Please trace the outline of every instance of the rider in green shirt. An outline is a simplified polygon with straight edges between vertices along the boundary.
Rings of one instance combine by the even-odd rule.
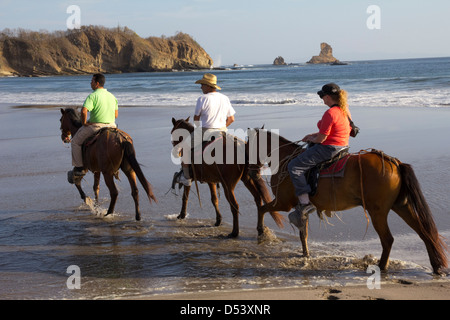
[[[96,74],[92,76],[91,87],[94,92],[89,95],[86,99],[81,110],[81,120],[82,126],[77,132],[71,141],[72,151],[72,163],[74,167],[73,172],[74,176],[83,177],[87,170],[84,167],[82,153],[82,145],[87,138],[95,134],[96,132],[105,127],[116,127],[115,120],[118,116],[118,102],[116,98],[103,87],[106,81],[104,75],[100,74]],[[91,117],[87,120],[88,111]]]

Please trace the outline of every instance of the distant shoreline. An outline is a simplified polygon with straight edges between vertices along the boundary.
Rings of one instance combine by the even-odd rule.
[[[251,64],[253,63],[245,64],[240,64],[237,66],[231,64],[203,69],[160,70],[150,71],[141,71],[119,72],[104,72],[105,75],[113,75],[139,73],[166,73],[189,72],[199,72],[222,71],[228,71],[233,70],[238,71],[244,68],[253,67],[262,67],[285,68],[292,66],[306,66],[317,67],[330,66],[330,63],[322,64],[309,64],[305,62],[292,62],[285,65],[274,65],[271,63]],[[416,60],[433,60],[450,58],[450,56],[444,56],[440,57],[409,58],[376,59],[366,60],[349,60],[341,61],[347,65],[364,63],[387,62],[392,62]],[[85,76],[93,74],[91,73],[85,73],[75,74],[71,73],[63,74],[41,75],[9,75],[0,73],[0,78],[43,78],[48,77],[71,76]]]

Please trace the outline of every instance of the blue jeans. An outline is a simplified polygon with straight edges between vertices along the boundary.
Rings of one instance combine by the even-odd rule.
[[[313,146],[308,148],[303,152],[289,162],[288,166],[288,170],[293,184],[295,189],[295,194],[299,196],[306,193],[310,193],[311,189],[306,179],[305,174],[306,171],[323,162],[329,160],[338,154],[345,146],[337,146],[317,144]]]

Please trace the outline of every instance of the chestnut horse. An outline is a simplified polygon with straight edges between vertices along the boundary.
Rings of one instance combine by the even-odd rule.
[[[136,181],[136,175],[144,188],[151,204],[152,199],[156,202],[151,185],[145,177],[135,157],[135,151],[131,137],[126,133],[118,129],[114,129],[108,128],[101,131],[95,141],[86,146],[83,155],[83,160],[86,168],[94,173],[94,192],[96,201],[98,201],[100,173],[104,176],[105,182],[110,192],[111,201],[106,215],[113,213],[118,195],[118,191],[114,182],[114,177],[117,177],[119,168],[124,172],[128,179],[130,184],[135,205],[135,217],[138,222],[141,218],[139,207],[139,202],[138,189]],[[81,125],[81,121],[80,114],[75,110],[71,108],[61,109],[62,116],[60,120],[61,124],[61,139],[66,143],[70,143],[70,137],[76,134]],[[82,198],[86,203],[86,196],[81,187],[81,178],[73,180]]]
[[[341,211],[360,206],[364,206],[364,211],[369,213],[374,227],[381,241],[382,251],[379,266],[381,270],[387,270],[389,262],[389,255],[394,240],[389,229],[387,218],[390,210],[395,212],[418,234],[425,244],[433,271],[438,274],[442,268],[447,268],[446,246],[438,232],[429,207],[425,199],[415,174],[411,166],[401,162],[397,159],[386,155],[382,151],[372,150],[351,154],[347,162],[344,177],[340,178],[319,177],[316,194],[310,198],[320,214],[325,211]],[[271,177],[272,192],[277,196],[273,201],[259,208],[258,214],[262,217],[265,212],[274,210],[281,211],[290,211],[298,202],[287,168],[287,164],[292,158],[293,152],[302,152],[303,148],[279,135],[279,150],[272,150],[269,145],[268,150],[279,153],[280,164],[278,172]],[[306,229],[300,235],[304,255],[309,255],[307,243],[308,232],[306,223]],[[257,140],[262,129],[255,129]],[[270,131],[266,131],[270,135],[274,135]],[[272,139],[267,139],[269,144]]]
[[[193,174],[194,180],[208,183],[211,193],[211,198],[216,210],[216,226],[220,225],[221,217],[218,208],[218,203],[214,184],[221,183],[223,187],[225,196],[230,206],[233,217],[233,227],[232,232],[227,236],[233,238],[239,236],[239,206],[235,197],[234,190],[240,179],[252,194],[257,207],[260,208],[263,200],[265,204],[271,201],[271,196],[264,182],[261,178],[254,178],[249,174],[248,163],[238,163],[237,157],[238,155],[238,147],[236,141],[233,146],[234,150],[232,163],[216,163],[209,164],[205,163],[202,156],[202,164],[192,164]],[[172,120],[173,127],[171,134],[178,129],[183,129],[190,133],[194,132],[194,126],[189,121],[189,117],[186,119]],[[276,211],[269,211],[272,217],[278,226],[282,227],[283,216]],[[189,191],[190,187],[184,187],[183,208],[186,207],[188,199],[186,195]],[[223,139],[223,157],[226,158],[227,149],[226,144],[231,142],[229,139]],[[174,146],[181,142],[181,136],[180,139],[172,141]]]

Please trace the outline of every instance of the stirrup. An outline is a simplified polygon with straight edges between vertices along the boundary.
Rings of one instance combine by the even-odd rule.
[[[75,177],[83,177],[87,172],[88,171],[81,167],[74,167],[73,171],[72,169],[73,175]]]
[[[83,176],[79,176],[75,175],[74,174],[73,170],[71,170],[67,172],[67,178],[69,183],[72,184],[78,183],[78,182],[82,180]]]
[[[171,188],[174,189],[175,189],[176,184],[180,182],[177,181],[179,181],[179,177],[183,174],[181,169],[179,172],[175,172],[173,178]],[[179,185],[179,189],[181,189],[182,185],[180,183]]]

